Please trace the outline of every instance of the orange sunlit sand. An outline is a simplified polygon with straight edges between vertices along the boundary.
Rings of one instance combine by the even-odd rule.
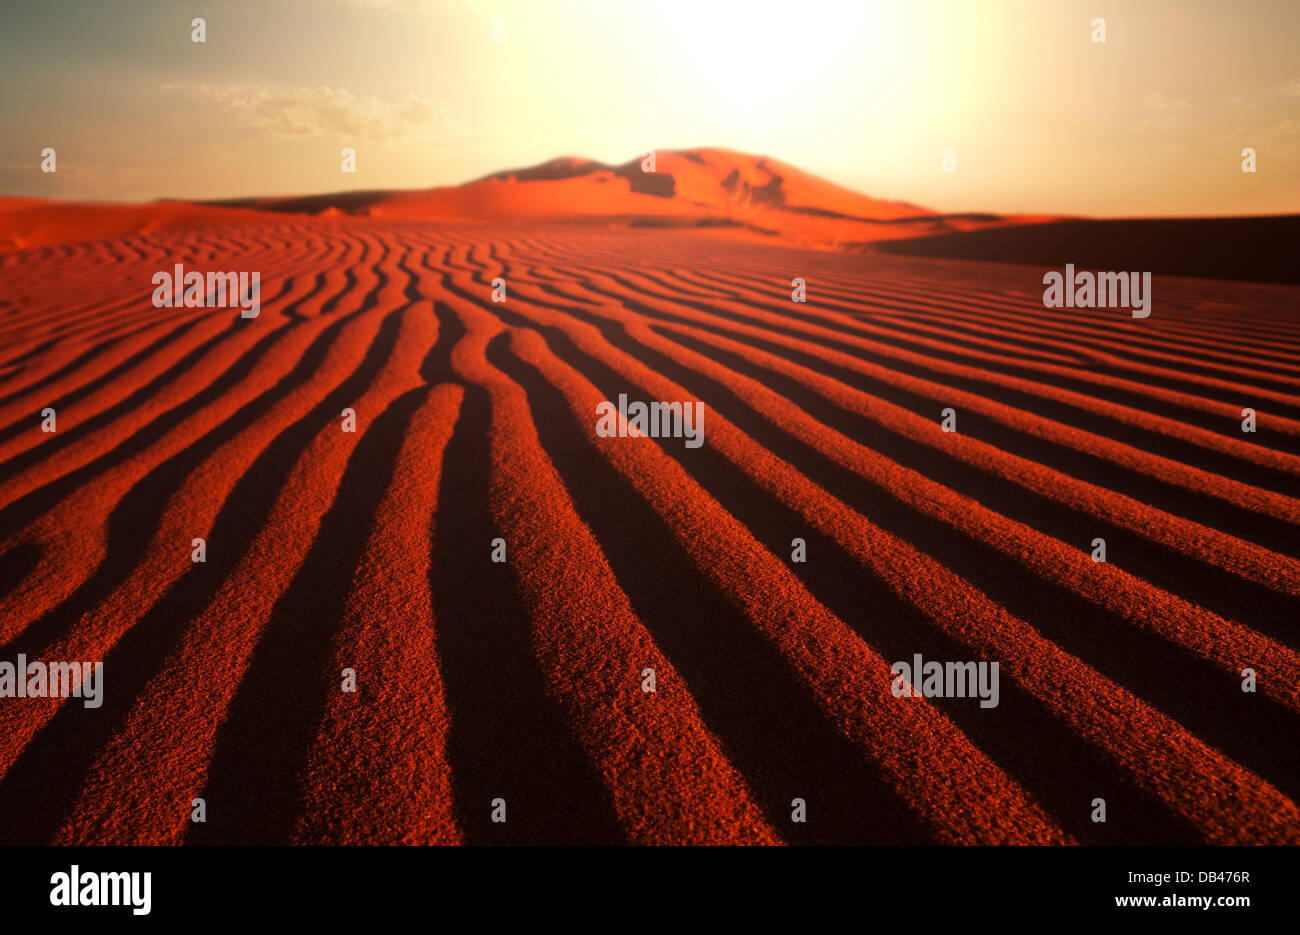
[[[486,222],[544,221],[625,226],[717,227],[741,236],[758,235],[800,246],[850,248],[872,242],[1052,219],[1047,217],[968,214],[947,215],[914,205],[869,197],[810,175],[774,159],[715,149],[655,152],[652,172],[645,156],[616,166],[568,156],[526,169],[500,172],[463,185],[412,191],[361,191],[324,195],[251,198],[204,204],[164,201],[146,205],[62,204],[33,199],[0,199],[0,249],[167,229],[261,222],[268,218],[259,212],[293,213],[324,217],[357,216],[398,220]]]
[[[78,703],[41,698],[0,705],[0,841],[19,842],[1300,843],[1300,770],[1291,743],[1300,720],[1300,556],[1300,329],[1296,285],[1159,277],[1152,315],[1042,306],[1041,267],[876,253],[932,234],[1051,229],[1052,218],[946,215],[849,191],[771,159],[712,149],[656,153],[655,171],[565,159],[436,190],[124,205],[5,200],[0,223],[0,659],[104,659],[109,691],[92,719]],[[968,699],[894,697],[890,663],[914,657],[1002,661],[1001,705],[987,712]],[[197,271],[260,270],[260,313],[151,305],[151,276],[176,264]],[[601,403],[622,398],[701,402],[704,444],[593,431]],[[1266,674],[1255,697],[1238,690],[1243,659]],[[1102,789],[1118,822],[1093,823],[1087,803]],[[1243,405],[1257,411],[1259,433],[1240,432]],[[792,798],[807,802],[808,821],[790,822]]]

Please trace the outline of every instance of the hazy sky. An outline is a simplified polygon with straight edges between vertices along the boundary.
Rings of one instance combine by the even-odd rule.
[[[0,190],[2,194],[124,200],[322,192],[361,188],[414,188],[453,183],[568,153],[621,163],[647,150],[715,146],[767,154],[866,193],[950,211],[1043,212],[1110,216],[1300,212],[1300,2],[1161,0],[841,0],[198,0],[4,0],[0,5]],[[357,149],[357,174],[342,174],[339,152],[345,145]],[[57,173],[40,172],[41,149],[56,148]],[[1242,173],[1240,152],[1257,149],[1258,172]],[[207,43],[191,42],[191,19],[206,19]],[[940,171],[945,147],[956,150],[956,172]],[[1092,42],[1094,18],[1105,19],[1106,43]],[[496,19],[504,21],[504,42],[492,41]]]

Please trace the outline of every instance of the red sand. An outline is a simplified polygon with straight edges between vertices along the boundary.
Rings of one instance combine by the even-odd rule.
[[[500,172],[462,185],[404,191],[357,191],[320,195],[238,199],[212,203],[228,209],[256,208],[260,211],[298,213],[327,218],[354,215],[385,219],[470,222],[538,222],[605,227],[675,227],[721,229],[731,238],[784,242],[817,249],[861,249],[868,244],[1056,220],[1047,216],[971,214],[946,215],[908,203],[874,198],[839,186],[775,159],[716,148],[655,152],[653,170],[644,156],[616,166],[577,157],[564,157],[526,168]]]
[[[0,699],[0,841],[13,842],[1299,843],[1300,614],[1300,288],[1159,278],[1152,317],[1136,323],[1123,311],[1044,310],[1036,268],[816,252],[687,230],[588,230],[552,223],[464,226],[372,218],[320,219],[221,207],[105,221],[102,213],[33,222],[32,206],[15,206],[1,235],[18,246],[0,257],[0,659],[105,660],[106,703]],[[595,437],[595,404],[624,392],[634,399],[704,400],[706,445]],[[261,270],[262,313],[152,307],[150,276],[178,261],[198,270]],[[891,662],[925,658],[1000,662],[1001,705],[982,710],[975,699],[897,699],[889,692]],[[782,166],[791,191],[832,197]],[[1259,410],[1259,433],[1239,432],[1243,406]],[[789,302],[793,276],[808,280],[808,303]],[[958,434],[939,430],[940,409],[958,410]],[[58,433],[41,433],[39,411],[57,409]],[[1241,668],[1258,670],[1258,693],[1240,691]],[[190,562],[192,538],[207,539],[207,563]],[[807,563],[790,562],[792,538],[807,539]],[[356,669],[359,692],[340,692],[342,669]],[[495,276],[507,278],[508,302],[489,300]],[[1096,536],[1108,540],[1107,564],[1088,557]],[[357,433],[339,431],[343,408],[356,409]],[[207,823],[189,821],[193,798],[206,799]],[[494,538],[507,541],[508,563],[489,561]],[[1107,823],[1089,820],[1096,797],[1107,799]],[[806,800],[807,823],[791,822],[792,799]],[[655,669],[658,692],[642,693],[642,669]],[[490,821],[495,798],[507,801],[508,822]],[[673,165],[686,192],[695,168]],[[585,174],[546,184],[590,185]]]

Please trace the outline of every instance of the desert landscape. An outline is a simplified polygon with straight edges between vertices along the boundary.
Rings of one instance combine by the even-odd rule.
[[[990,236],[1072,221],[1042,216],[951,215],[853,193],[772,159],[710,149],[659,153],[655,173],[569,158],[428,191],[113,205],[6,199],[0,212],[0,659],[104,660],[102,707],[54,697],[0,705],[0,839],[7,843],[1016,843],[1300,843],[1300,638],[1300,286],[1255,280],[1225,245],[1220,276],[1131,262],[1103,221],[1086,236],[1109,268],[1156,270],[1150,318],[1119,309],[1044,308],[1042,272],[1070,256],[973,257]],[[1001,703],[986,709],[970,698],[895,696],[890,665],[915,657],[999,662]],[[151,276],[176,264],[198,271],[260,270],[261,309],[154,307]],[[596,406],[620,398],[703,402],[705,443],[598,435]]]

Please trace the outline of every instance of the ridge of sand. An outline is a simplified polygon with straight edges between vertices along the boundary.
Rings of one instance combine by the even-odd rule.
[[[1300,331],[1297,287],[1169,279],[1146,321],[1119,311],[1042,308],[1039,284],[1024,266],[802,250],[681,230],[589,229],[567,224],[452,225],[355,217],[346,223],[263,211],[257,224],[154,231],[0,255],[0,659],[104,660],[103,707],[36,698],[0,703],[0,841],[7,843],[1299,843],[1300,599]],[[257,320],[226,309],[154,309],[149,276],[180,256],[193,268],[261,269],[264,301]],[[596,406],[625,392],[632,399],[699,400],[707,407],[704,446],[596,435]],[[894,698],[891,662],[923,658],[999,662],[1000,704],[987,710],[969,698]],[[1258,410],[1259,433],[1239,432],[1241,406]],[[807,278],[808,302],[790,302],[791,277]],[[1093,798],[1105,797],[1111,821],[1089,821]],[[57,409],[58,432],[42,433],[38,412]],[[193,798],[206,799],[207,823],[188,821]],[[358,693],[340,692],[342,669],[356,669]],[[1242,668],[1258,672],[1258,692],[1242,692]],[[491,301],[494,278],[509,282],[508,302]],[[940,429],[943,408],[957,410],[957,433]],[[495,798],[508,803],[508,823],[490,820]],[[191,561],[192,538],[206,539],[206,562]],[[495,537],[507,542],[507,562],[490,561]],[[340,431],[343,409],[355,410],[357,432]],[[795,798],[807,804],[807,823],[790,821]],[[1109,546],[1105,564],[1089,555],[1098,536]]]

